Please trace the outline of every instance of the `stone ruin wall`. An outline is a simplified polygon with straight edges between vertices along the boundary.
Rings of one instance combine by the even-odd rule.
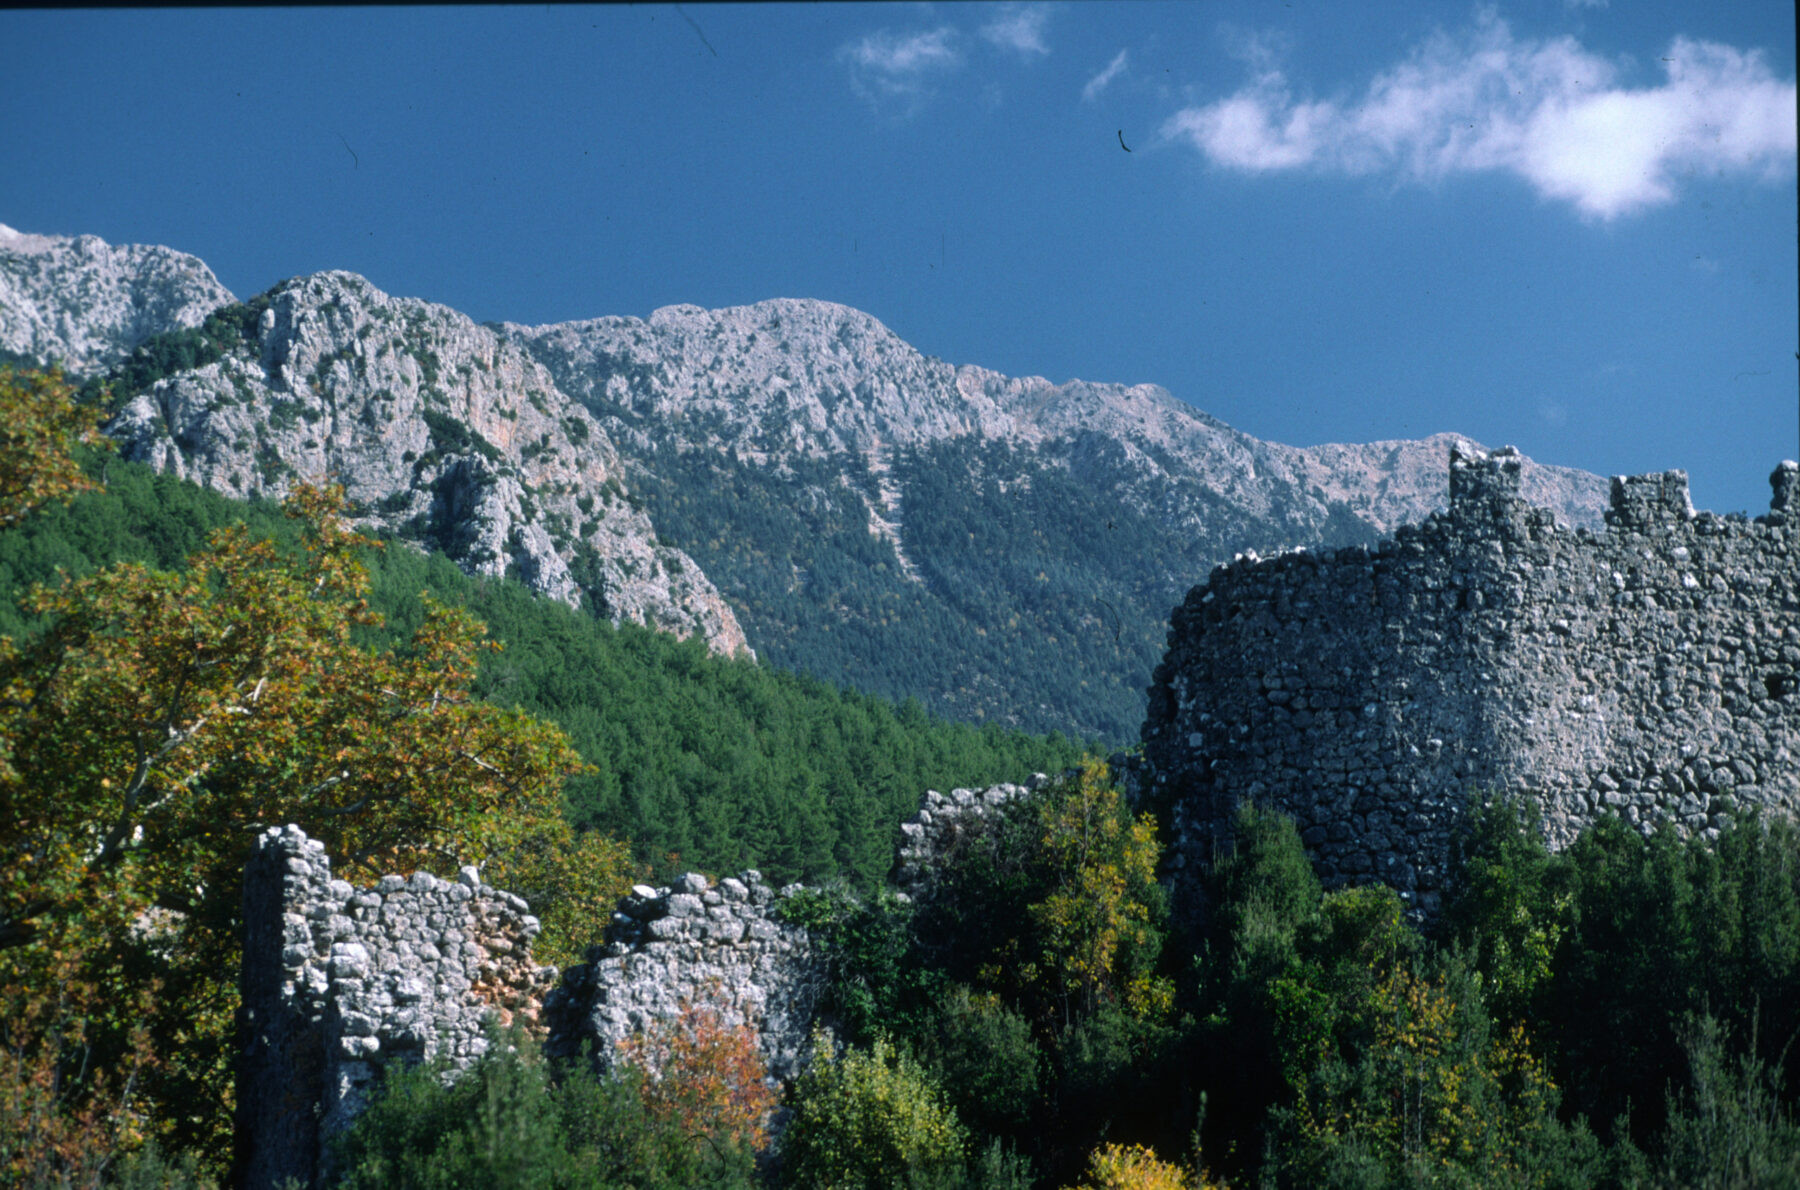
[[[236,1184],[260,1190],[293,1179],[308,1187],[327,1180],[329,1139],[354,1120],[387,1064],[441,1058],[463,1069],[486,1051],[488,1020],[526,1025],[555,1057],[591,1053],[601,1066],[610,1062],[619,1042],[694,1005],[712,1006],[726,1025],[752,1024],[772,1078],[791,1079],[801,1064],[826,974],[824,958],[804,931],[780,921],[775,906],[802,886],[772,890],[754,870],[715,883],[692,872],[659,889],[639,884],[622,900],[585,962],[561,971],[533,963],[530,946],[540,927],[520,897],[484,884],[471,866],[452,883],[424,873],[385,877],[366,890],[333,878],[324,845],[292,826],[265,831],[246,869]],[[928,898],[932,865],[965,831],[1028,790],[1003,784],[986,790],[928,791],[919,814],[903,826],[896,872],[903,891]]]
[[[1001,783],[979,791],[960,788],[947,795],[933,789],[927,792],[920,810],[900,827],[900,842],[892,883],[899,893],[917,904],[931,898],[943,861],[970,832],[980,832],[1006,812],[1008,806],[1044,786],[1051,779],[1045,774],[1035,774],[1024,784]]]
[[[1238,798],[1250,797],[1292,814],[1328,883],[1380,877],[1429,913],[1442,887],[1449,832],[1470,789],[1539,796],[1553,844],[1565,842],[1604,809],[1643,823],[1670,816],[1688,830],[1716,827],[1728,804],[1800,811],[1800,467],[1777,469],[1771,513],[1754,521],[1693,513],[1681,472],[1616,480],[1606,531],[1568,530],[1517,498],[1519,456],[1452,454],[1450,509],[1374,548],[1250,558],[1220,568],[1176,610],[1145,727],[1144,762],[1123,776],[1176,811],[1171,858],[1178,872],[1206,859]],[[441,1056],[465,1067],[485,1050],[487,1020],[523,1021],[557,1054],[611,1056],[620,1040],[695,1003],[715,1005],[729,1023],[755,1023],[771,1072],[785,1078],[796,1070],[824,980],[823,956],[773,911],[782,897],[752,871],[714,884],[696,873],[625,897],[587,961],[560,973],[530,958],[538,925],[521,898],[483,884],[472,867],[453,880],[390,876],[363,890],[333,878],[323,845],[291,827],[266,831],[246,871],[238,1184],[319,1183],[326,1140],[355,1117],[384,1065]],[[915,901],[930,897],[941,857],[1047,779],[926,796],[919,814],[901,826],[895,884]]]
[[[752,1025],[757,1031],[762,1056],[772,1079],[787,1080],[799,1071],[825,974],[823,960],[804,930],[782,922],[774,911],[778,902],[803,886],[788,885],[777,894],[754,869],[713,884],[697,872],[682,875],[669,887],[636,886],[615,911],[602,944],[588,949],[585,963],[569,967],[545,1004],[551,1056],[573,1058],[588,1051],[603,1065],[610,1063],[619,1043],[657,1023],[676,1019],[687,1005],[711,1006],[726,1026]]]
[[[1520,456],[1509,448],[1489,455],[1451,452],[1449,508],[1373,547],[1243,558],[1216,569],[1173,613],[1166,658],[1155,674],[1143,737],[1151,787],[1175,812],[1174,863],[1191,868],[1209,858],[1238,800],[1247,798],[1292,815],[1326,883],[1383,879],[1429,916],[1443,887],[1450,831],[1470,792],[1535,795],[1555,847],[1608,810],[1641,824],[1672,817],[1686,831],[1715,829],[1730,805],[1796,814],[1800,798],[1800,468],[1785,462],[1774,474],[1771,513],[1755,520],[1692,512],[1685,472],[1615,478],[1604,531],[1570,530],[1518,498]]]
[[[333,878],[324,845],[292,826],[265,831],[246,867],[244,956],[241,975],[243,1044],[238,1071],[237,1184],[253,1187],[276,1186],[291,1176],[312,1185],[326,1141],[361,1111],[368,1091],[384,1064],[442,1056],[463,1067],[484,1052],[486,1017],[534,1026],[558,972],[532,963],[529,948],[540,927],[522,899],[481,883],[474,867],[464,868],[454,883],[423,873],[385,877],[367,890]]]

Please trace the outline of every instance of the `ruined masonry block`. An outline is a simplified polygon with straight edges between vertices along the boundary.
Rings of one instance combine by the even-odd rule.
[[[329,1141],[359,1114],[384,1066],[441,1057],[464,1069],[485,1052],[487,1023],[520,1023],[543,1039],[549,1053],[568,1056],[589,1050],[605,1066],[625,1037],[692,1004],[710,1004],[728,1024],[755,1026],[769,1068],[780,1078],[795,1072],[808,1036],[825,970],[807,935],[777,918],[777,896],[753,870],[715,886],[698,873],[685,874],[669,888],[635,887],[612,916],[605,945],[566,972],[533,963],[530,950],[541,926],[521,897],[483,884],[475,867],[463,867],[454,883],[425,873],[386,876],[365,890],[333,877],[324,845],[291,826],[264,831],[245,870],[245,921],[235,1183],[260,1190],[293,1179],[308,1187],[329,1182]]]
[[[1174,869],[1197,872],[1226,833],[1236,802],[1249,797],[1294,817],[1321,876],[1331,884],[1383,878],[1428,916],[1442,893],[1451,831],[1471,792],[1536,796],[1552,846],[1565,844],[1599,813],[1616,809],[1645,829],[1666,818],[1688,831],[1714,831],[1732,809],[1800,813],[1800,525],[1791,512],[1800,496],[1800,466],[1787,461],[1773,472],[1770,514],[1755,520],[1693,512],[1683,471],[1616,478],[1605,531],[1569,530],[1517,498],[1518,455],[1509,449],[1488,455],[1457,449],[1449,456],[1451,507],[1376,547],[1242,560],[1217,569],[1176,608],[1143,729],[1149,783],[1175,812]],[[1179,886],[1176,904],[1195,903]]]

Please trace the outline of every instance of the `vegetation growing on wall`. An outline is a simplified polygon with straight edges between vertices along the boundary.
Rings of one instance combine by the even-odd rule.
[[[1792,1186],[1800,1176],[1800,1125],[1782,1069],[1791,1041],[1731,1023],[1769,1010],[1761,995],[1773,991],[1785,1012],[1799,986],[1793,947],[1800,837],[1789,824],[1733,823],[1713,845],[1677,843],[1735,909],[1708,929],[1756,942],[1753,976],[1740,960],[1708,976],[1678,969],[1658,988],[1625,981],[1604,1009],[1660,1028],[1612,1031],[1608,1063],[1574,1067],[1566,1045],[1586,970],[1630,965],[1633,950],[1662,947],[1695,923],[1660,897],[1634,918],[1643,936],[1584,944],[1566,929],[1548,951],[1503,943],[1617,907],[1619,869],[1666,862],[1668,843],[1607,825],[1560,857],[1546,854],[1522,805],[1477,808],[1463,841],[1460,893],[1440,928],[1426,936],[1407,922],[1397,895],[1380,885],[1322,893],[1288,820],[1246,807],[1237,816],[1235,846],[1211,868],[1209,927],[1193,946],[1164,938],[1160,960],[1179,991],[1173,1014],[1135,1020],[1121,1001],[1045,1016],[1023,983],[998,992],[977,986],[996,974],[981,961],[1004,931],[939,933],[953,913],[910,914],[907,905],[818,895],[791,903],[835,952],[835,991],[848,1042],[789,1090],[795,1125],[778,1150],[781,1186],[1112,1187],[1385,1187],[1389,1186],[1680,1187]],[[956,860],[961,892],[985,887],[996,912],[1017,924],[1069,868],[1052,828],[1086,799],[1074,780],[1038,793]],[[1616,1092],[1632,1111],[1611,1120],[1590,1118],[1575,1101],[1600,1089]],[[1521,984],[1508,965],[1539,969],[1540,1002],[1507,999]],[[1642,1074],[1667,1038],[1675,1056],[1665,1072]],[[1594,892],[1537,899],[1542,876],[1550,887]]]

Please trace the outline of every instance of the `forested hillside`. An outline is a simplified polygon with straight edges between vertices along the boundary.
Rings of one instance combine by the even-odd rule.
[[[638,856],[662,870],[680,864],[721,873],[759,865],[774,881],[844,875],[866,888],[883,877],[892,860],[895,829],[927,789],[1004,780],[1067,767],[1080,753],[1074,742],[948,722],[909,702],[894,704],[754,662],[717,658],[700,645],[628,624],[619,627],[540,597],[511,581],[470,578],[444,559],[397,541],[368,554],[373,604],[387,624],[366,634],[371,645],[404,641],[423,618],[420,592],[475,613],[503,649],[484,658],[475,689],[494,702],[524,709],[561,726],[593,771],[569,779],[567,809],[573,823],[631,841]],[[235,501],[138,465],[108,457],[91,468],[107,485],[65,507],[50,507],[0,536],[0,590],[14,592],[125,559],[174,567],[221,525],[245,520],[253,534],[292,539],[297,529],[271,501]],[[0,607],[0,635],[21,635],[32,626],[11,598]]]
[[[515,577],[533,590],[602,615],[706,639],[716,653],[755,650],[785,669],[892,699],[916,697],[931,715],[1126,743],[1136,737],[1170,608],[1213,567],[1240,552],[1365,542],[1442,504],[1452,433],[1411,441],[1295,447],[1255,439],[1154,386],[1012,376],[927,356],[869,314],[830,302],[783,298],[719,310],[670,305],[645,318],[610,316],[537,327],[476,321],[442,304],[388,293],[346,271],[298,276],[239,302],[203,284],[205,265],[162,249],[110,249],[92,237],[0,236],[0,263],[12,285],[0,300],[0,347],[35,365],[62,358],[92,395],[110,385],[107,431],[125,455],[231,495],[279,498],[296,478],[332,474],[361,505],[364,524],[442,549],[467,573]],[[1570,523],[1596,522],[1604,493],[1600,477],[1529,464],[1524,494]]]
[[[1161,653],[1169,611],[1195,582],[1238,552],[1366,543],[1443,503],[1451,434],[1420,441],[1294,448],[1256,440],[1155,387],[1005,376],[925,356],[869,314],[827,302],[779,299],[719,310],[674,305],[650,315],[504,329],[594,418],[623,458],[633,493],[669,544],[694,558],[733,606],[753,647],[783,664],[873,692],[920,697],[931,710],[957,719],[1092,734],[1122,745],[1138,735],[1150,673]],[[1571,522],[1596,518],[1598,478],[1532,465],[1528,494]]]
[[[843,675],[851,686],[896,699],[921,690],[935,692],[932,710],[959,720],[1032,727],[1084,721],[1109,743],[1133,741],[1141,724],[1147,676],[1162,654],[1168,612],[1215,558],[1240,545],[1276,550],[1284,543],[1279,519],[1247,527],[1241,519],[1206,515],[1219,498],[1193,483],[1131,468],[1117,444],[1093,435],[1061,458],[1000,440],[953,439],[897,450],[885,478],[853,466],[849,485],[838,480],[839,461],[793,460],[783,475],[716,454],[667,448],[657,452],[637,488],[663,534],[694,556],[728,595],[762,655],[786,669]],[[868,531],[868,505],[887,476],[904,494],[905,550]],[[1373,541],[1369,526],[1348,516],[1324,529],[1325,545]],[[1178,540],[1167,531],[1168,522],[1189,523],[1194,531]]]

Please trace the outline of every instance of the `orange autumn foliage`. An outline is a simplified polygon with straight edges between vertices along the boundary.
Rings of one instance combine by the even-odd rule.
[[[646,1108],[655,1120],[674,1126],[700,1143],[708,1136],[760,1150],[768,1143],[768,1120],[777,1102],[758,1045],[756,1031],[749,1025],[729,1026],[713,1006],[685,1003],[680,1014],[618,1044],[622,1061],[644,1073],[643,1096]]]

